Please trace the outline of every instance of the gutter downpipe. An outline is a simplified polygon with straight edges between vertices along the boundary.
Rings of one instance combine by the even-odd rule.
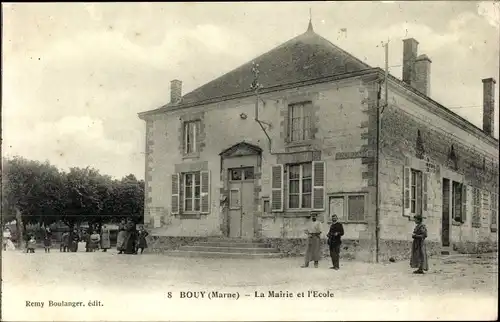
[[[376,178],[376,202],[375,225],[375,262],[378,263],[379,261],[379,234],[380,226],[379,228],[380,214],[380,196],[379,173],[379,168],[380,146],[380,110],[381,88],[381,84],[379,80],[377,83],[377,90],[376,113],[376,133],[376,162],[375,166],[376,168],[375,172]]]

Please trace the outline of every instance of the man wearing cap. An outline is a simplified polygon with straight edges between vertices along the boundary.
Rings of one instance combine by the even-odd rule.
[[[427,231],[426,226],[422,223],[423,219],[421,215],[417,215],[413,217],[416,224],[412,236],[413,239],[410,266],[412,268],[418,268],[412,273],[417,274],[424,274],[424,271],[428,271],[428,265],[427,254],[425,244],[425,240],[427,236]]]
[[[338,218],[335,214],[331,216],[332,222],[329,231],[327,235],[330,254],[333,267],[332,265],[331,269],[339,270],[339,262],[341,242],[341,238],[344,234],[343,225],[338,222]]]
[[[304,268],[308,267],[310,261],[314,261],[314,267],[317,269],[320,258],[320,249],[321,241],[320,237],[321,231],[321,224],[317,220],[317,214],[314,213],[310,215],[312,221],[309,228],[305,230],[306,234],[308,235],[307,244],[307,248],[305,256],[305,264],[300,267]]]

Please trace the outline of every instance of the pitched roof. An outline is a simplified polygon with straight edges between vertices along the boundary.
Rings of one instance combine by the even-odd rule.
[[[371,67],[314,32],[312,25],[310,22],[307,31],[243,65],[202,86],[183,96],[180,104],[190,104],[207,100],[241,93],[249,91],[253,79],[252,66],[253,62],[259,65],[259,82],[264,88],[314,79],[371,68]]]

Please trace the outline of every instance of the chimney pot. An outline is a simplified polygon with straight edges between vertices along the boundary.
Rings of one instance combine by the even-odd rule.
[[[171,102],[172,104],[176,104],[180,102],[182,97],[182,81],[175,79],[171,81],[171,85],[170,89],[171,93]]]
[[[426,95],[426,96],[430,96],[430,85],[431,65],[432,61],[430,59],[427,55],[424,54],[417,57],[414,65],[415,73],[415,77],[413,85],[418,91]]]
[[[413,38],[405,39],[403,41],[403,81],[408,84],[413,86],[415,79],[415,62],[417,58],[418,48],[418,41]]]
[[[495,88],[495,84],[496,82],[494,78],[488,78],[482,80],[483,84],[483,132],[488,135],[493,136],[494,128],[494,107],[495,103],[494,100],[495,92],[494,94]]]

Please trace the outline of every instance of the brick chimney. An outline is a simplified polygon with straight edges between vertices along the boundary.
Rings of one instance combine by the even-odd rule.
[[[171,81],[171,89],[170,87],[171,94],[171,103],[174,104],[179,103],[181,99],[182,95],[182,81],[175,79]]]
[[[483,132],[488,135],[492,136],[494,131],[494,105],[495,85],[496,81],[492,78],[482,79],[483,85]]]
[[[415,78],[415,62],[417,58],[418,48],[418,43],[414,38],[403,39],[403,78],[402,76],[403,81],[409,85],[413,86]]]
[[[432,62],[427,55],[424,54],[417,57],[415,61],[414,67],[415,73],[415,77],[413,85],[415,89],[429,97],[430,95],[430,82],[431,64]]]

